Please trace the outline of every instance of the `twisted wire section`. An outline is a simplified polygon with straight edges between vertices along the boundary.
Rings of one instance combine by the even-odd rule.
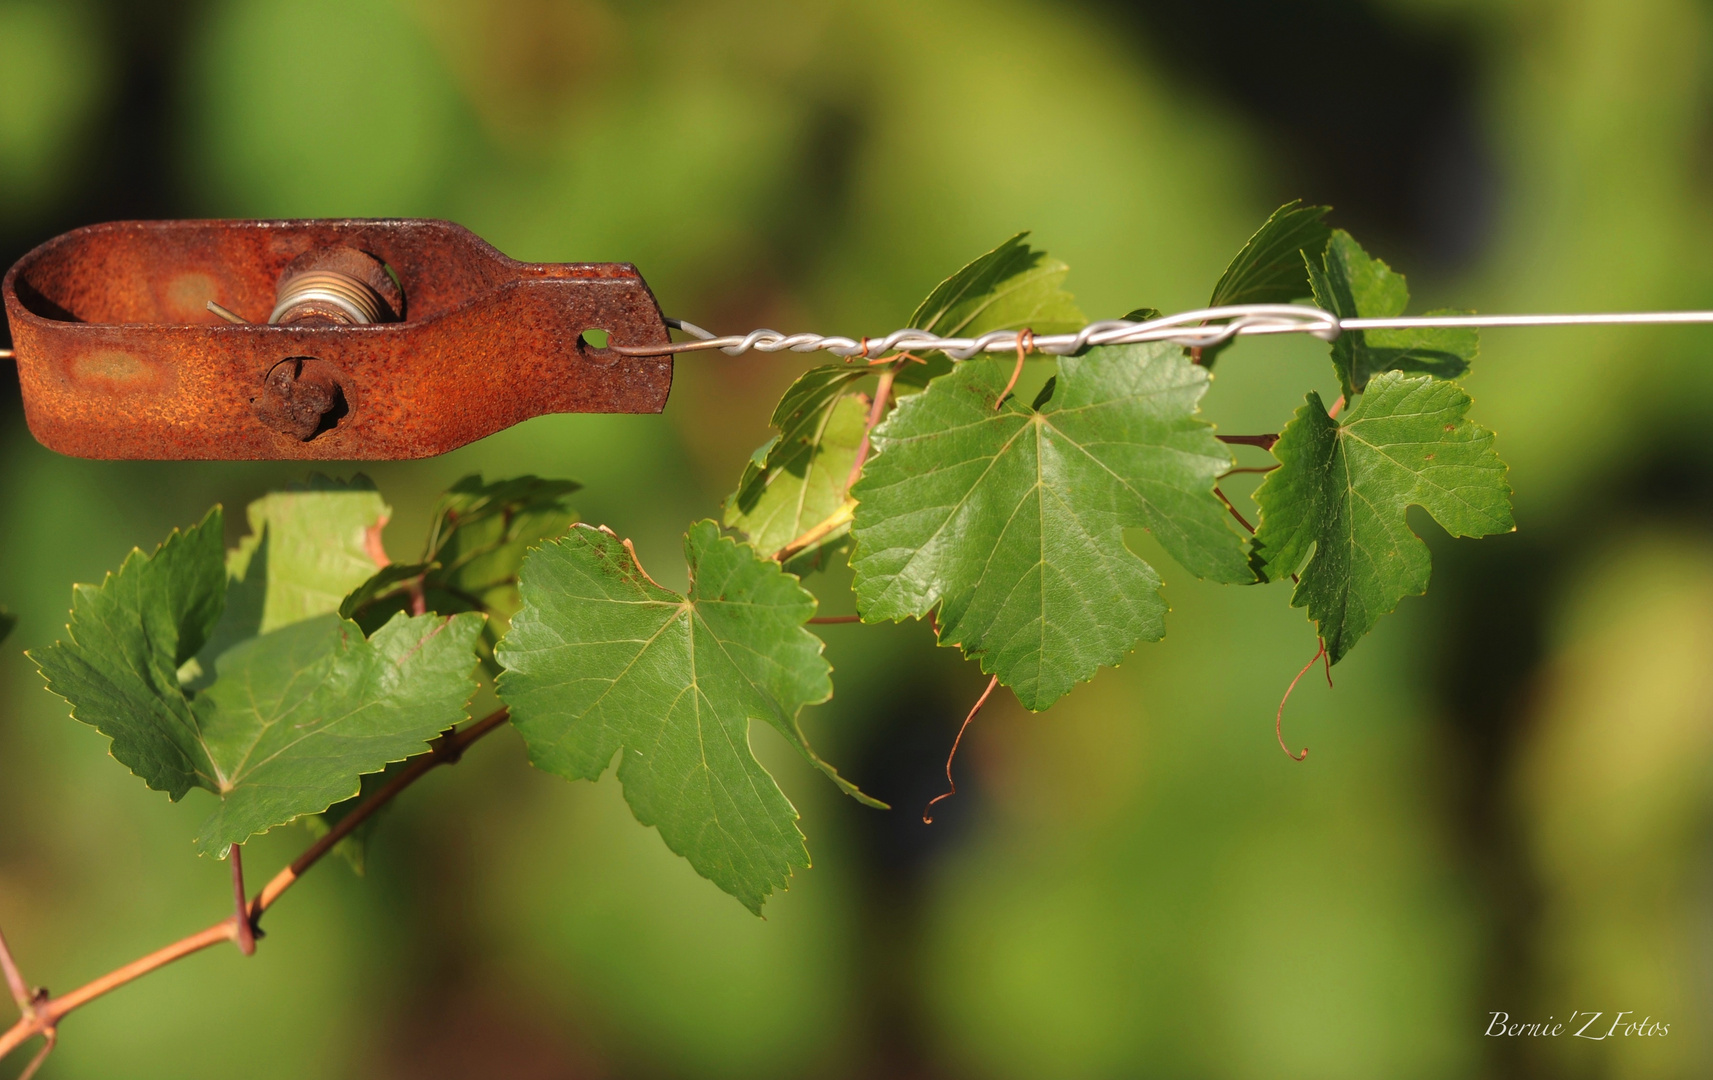
[[[1209,347],[1239,336],[1306,333],[1330,342],[1346,330],[1631,325],[1713,324],[1713,311],[1688,311],[1564,314],[1405,316],[1386,318],[1341,318],[1309,305],[1254,305],[1203,308],[1145,321],[1109,320],[1092,323],[1074,333],[1030,336],[1033,351],[1051,355],[1072,355],[1092,346],[1165,341],[1189,347]],[[612,346],[613,352],[639,356],[716,350],[735,356],[750,352],[828,352],[843,357],[878,358],[897,352],[939,351],[961,361],[979,354],[1016,352],[1025,331],[1000,330],[973,337],[942,337],[919,329],[903,328],[881,337],[854,338],[810,333],[785,334],[771,329],[758,329],[743,335],[718,336],[682,319],[666,319],[667,324],[698,340],[664,345]]]

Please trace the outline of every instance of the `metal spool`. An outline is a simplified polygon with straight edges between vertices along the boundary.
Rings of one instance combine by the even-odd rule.
[[[278,293],[276,305],[268,319],[269,325],[299,321],[299,317],[309,314],[332,318],[346,325],[363,325],[382,321],[383,301],[374,289],[360,280],[336,271],[314,271],[296,276],[283,285]]]
[[[402,315],[404,298],[400,289],[381,261],[354,248],[341,246],[315,249],[299,257],[282,273],[276,292],[276,304],[267,321],[272,325],[365,325],[398,320]]]

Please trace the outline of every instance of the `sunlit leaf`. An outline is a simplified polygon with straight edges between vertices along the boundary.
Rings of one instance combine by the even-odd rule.
[[[482,626],[479,614],[396,616],[367,640],[356,625],[331,613],[295,623],[238,645],[220,658],[221,677],[192,703],[209,770],[200,783],[221,797],[220,807],[204,824],[197,843],[203,851],[217,854],[257,833],[356,795],[362,775],[426,750],[428,741],[465,718],[465,706],[475,690],[473,647]]]
[[[1335,663],[1404,597],[1425,592],[1431,568],[1430,552],[1407,524],[1406,509],[1419,504],[1452,536],[1482,536],[1514,530],[1505,466],[1493,448],[1494,434],[1464,418],[1471,400],[1457,385],[1430,377],[1388,372],[1374,376],[1355,407],[1334,420],[1317,394],[1311,392],[1273,449],[1281,466],[1269,474],[1255,495],[1262,517],[1254,543],[1254,562],[1268,580],[1301,573],[1292,598],[1292,606],[1307,607]]]
[[[1101,666],[1115,664],[1140,642],[1162,637],[1166,610],[1155,571],[1123,545],[1125,527],[1146,527],[1178,562],[1195,575],[1225,582],[1253,582],[1242,542],[1212,487],[1232,458],[1195,413],[1210,376],[1171,345],[1101,347],[1060,361],[1060,373],[1031,407],[1000,399],[1012,366],[1003,360],[971,359],[905,402],[875,434],[876,456],[858,487],[853,565],[858,608],[866,621],[925,616],[937,607],[940,640],[976,657],[1031,709],[1045,708]]]
[[[582,525],[528,555],[522,573],[523,606],[497,653],[504,670],[498,686],[537,766],[570,779],[597,779],[619,753],[618,776],[638,821],[658,828],[667,845],[706,877],[757,913],[768,894],[786,886],[793,868],[809,866],[796,812],[749,748],[751,721],[768,722],[848,793],[862,796],[811,751],[796,720],[802,707],[829,699],[832,687],[820,640],[803,628],[816,602],[793,578],[749,546],[721,536],[713,521],[693,525],[684,543],[692,584],[686,596],[664,589],[649,578],[623,543],[608,532]]]

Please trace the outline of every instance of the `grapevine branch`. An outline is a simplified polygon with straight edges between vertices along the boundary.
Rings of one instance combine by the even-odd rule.
[[[78,1008],[161,967],[228,940],[250,955],[260,918],[304,873],[378,810],[437,766],[455,764],[468,747],[509,720],[509,710],[503,707],[467,727],[446,732],[431,745],[431,751],[416,758],[375,794],[370,796],[270,880],[255,898],[245,903],[239,849],[232,848],[234,888],[239,908],[233,914],[205,929],[148,954],[57,998],[40,991],[31,996],[8,948],[0,937],[0,966],[22,1015],[0,1038],[0,1060],[37,1034],[46,1038],[46,1045],[22,1076],[34,1071],[54,1045],[59,1021]]]

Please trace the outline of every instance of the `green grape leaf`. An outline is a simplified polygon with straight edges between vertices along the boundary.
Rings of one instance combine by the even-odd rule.
[[[240,643],[289,623],[343,609],[342,596],[376,570],[376,555],[384,556],[378,536],[392,513],[367,476],[359,475],[346,482],[316,473],[303,484],[276,491],[250,503],[245,512],[250,531],[226,556],[228,580],[226,612],[204,649],[182,676],[196,690],[206,689],[216,678],[217,658]],[[361,841],[348,839],[340,845],[347,856]],[[306,816],[303,823],[314,832],[317,819]],[[364,628],[372,632],[380,622]]]
[[[1232,260],[1212,291],[1208,306],[1213,307],[1240,304],[1286,304],[1310,295],[1311,289],[1305,266],[1305,257],[1319,257],[1326,247],[1332,230],[1322,219],[1332,208],[1327,206],[1303,206],[1300,200],[1294,200],[1275,210]]]
[[[355,625],[326,612],[246,639],[222,652],[206,670],[195,662],[219,624],[229,590],[218,506],[198,526],[171,535],[151,556],[135,550],[100,586],[77,585],[68,636],[34,657],[52,691],[70,702],[74,716],[112,739],[112,755],[152,787],[180,800],[191,787],[204,787],[222,800],[197,841],[204,851],[219,854],[257,832],[321,810],[357,792],[360,775],[426,748],[426,741],[464,717],[464,707],[474,690],[472,645],[480,630],[481,616],[397,618],[367,641]]]
[[[67,638],[31,655],[53,692],[72,704],[74,718],[93,726],[110,739],[112,756],[151,786],[177,801],[212,774],[188,697],[181,686],[179,669],[202,649],[223,613],[227,589],[224,559],[222,510],[216,505],[199,524],[181,532],[176,530],[150,555],[136,549],[99,586],[75,585]]]
[[[771,422],[781,434],[753,454],[736,491],[727,501],[723,523],[743,531],[763,554],[772,554],[832,515],[846,500],[845,484],[866,424],[867,403],[857,395],[856,385],[875,373],[864,365],[838,364],[811,369],[795,381],[776,408]],[[1028,233],[1019,233],[941,282],[913,313],[907,325],[946,336],[977,335],[993,330],[1030,328],[1041,334],[1074,331],[1086,323],[1072,296],[1060,287],[1069,267],[1022,242]],[[901,389],[917,389],[950,369],[949,360],[935,352],[923,363],[907,363],[896,377]],[[840,542],[849,528],[843,525],[797,555],[797,560]]]
[[[1202,578],[1236,583],[1256,580],[1213,484],[1233,459],[1196,413],[1210,376],[1170,344],[1101,347],[1061,360],[1059,373],[1030,408],[1000,397],[1013,366],[1004,360],[971,359],[905,402],[875,433],[875,456],[856,489],[854,585],[859,610],[866,621],[925,616],[937,606],[940,641],[960,646],[1013,690],[1028,709],[1042,710],[1101,666],[1116,664],[1141,641],[1163,637],[1165,608],[1156,572],[1122,543],[1124,527],[1146,527],[1184,568]]]
[[[874,373],[864,365],[825,365],[808,370],[793,383],[776,408],[771,422],[781,433],[751,457],[737,490],[726,502],[723,523],[741,531],[762,555],[772,555],[834,514],[846,502],[846,484],[865,430],[870,401],[853,387]],[[849,526],[842,526],[803,550],[805,555],[841,540]]]
[[[1282,432],[1272,451],[1280,462],[1255,493],[1262,517],[1253,546],[1253,559],[1264,578],[1275,580],[1302,571],[1291,605],[1307,607],[1334,664],[1405,596],[1424,593],[1431,569],[1430,551],[1405,521],[1407,507],[1419,504],[1452,536],[1485,536],[1514,530],[1505,466],[1493,448],[1494,434],[1464,418],[1472,400],[1455,383],[1387,371],[1374,376],[1355,407],[1334,421],[1315,392]]]
[[[221,798],[220,806],[204,823],[197,843],[203,852],[223,856],[229,846],[306,814],[318,813],[358,793],[361,777],[426,749],[428,741],[465,718],[465,707],[475,691],[473,650],[483,619],[477,614],[405,616],[401,612],[366,640],[358,626],[331,613],[303,620],[239,644],[220,658],[221,677],[192,702],[207,771],[198,781]]]
[[[734,494],[725,502],[724,525],[741,530],[762,554],[773,554],[833,515],[846,502],[846,483],[860,446],[870,403],[857,392],[857,385],[875,373],[862,364],[834,364],[811,369],[794,382],[775,409],[771,422],[781,432],[753,454]],[[982,334],[993,330],[1029,328],[1040,334],[1075,331],[1087,322],[1071,295],[1060,287],[1069,268],[1023,242],[1028,233],[1019,233],[941,282],[913,313],[908,325],[947,336]],[[950,360],[936,351],[899,369],[894,387],[901,394],[914,393],[951,369]],[[793,556],[788,568],[802,573],[815,568],[847,541],[848,525],[841,525]]]
[[[1079,331],[1088,321],[1071,294],[1061,288],[1069,266],[1024,243],[1027,232],[1020,232],[941,282],[918,307],[906,325],[944,336],[976,336],[996,330],[1030,329],[1038,335]],[[937,352],[929,355],[925,364],[909,364],[899,373],[898,382],[906,387],[920,387],[951,370],[948,358]]]
[[[1029,328],[1039,334],[1075,332],[1087,322],[1071,294],[1061,288],[1069,266],[1024,243],[1027,232],[1020,232],[957,271],[934,289],[912,315],[907,325],[943,336],[971,336],[995,330]]]
[[[1296,199],[1275,210],[1233,259],[1213,289],[1208,307],[1256,303],[1287,304],[1312,294],[1304,258],[1318,258],[1328,243],[1331,228],[1322,220],[1331,208],[1326,206],[1304,206]],[[1236,340],[1229,339],[1199,350],[1200,363],[1211,367],[1221,353]]]
[[[1414,328],[1387,330],[1347,330],[1331,343],[1331,356],[1347,401],[1365,389],[1372,375],[1389,370],[1424,373],[1442,379],[1455,379],[1466,373],[1478,350],[1478,332],[1472,328]],[[1402,315],[1410,300],[1406,280],[1380,260],[1370,257],[1346,231],[1334,230],[1319,263],[1304,256],[1316,304],[1340,317],[1388,318]],[[1449,310],[1434,310],[1428,315],[1459,314]]]
[[[769,893],[786,886],[793,868],[810,865],[795,810],[749,749],[750,721],[767,721],[846,792],[870,802],[811,751],[796,719],[802,707],[828,700],[832,687],[820,640],[803,628],[817,604],[796,580],[749,546],[721,536],[714,521],[693,525],[684,542],[692,583],[687,596],[664,589],[648,577],[625,544],[607,531],[581,525],[528,555],[520,577],[524,604],[499,648],[499,690],[538,767],[569,779],[597,779],[622,749],[618,775],[637,820],[658,829],[665,843],[705,876],[757,914]]]

